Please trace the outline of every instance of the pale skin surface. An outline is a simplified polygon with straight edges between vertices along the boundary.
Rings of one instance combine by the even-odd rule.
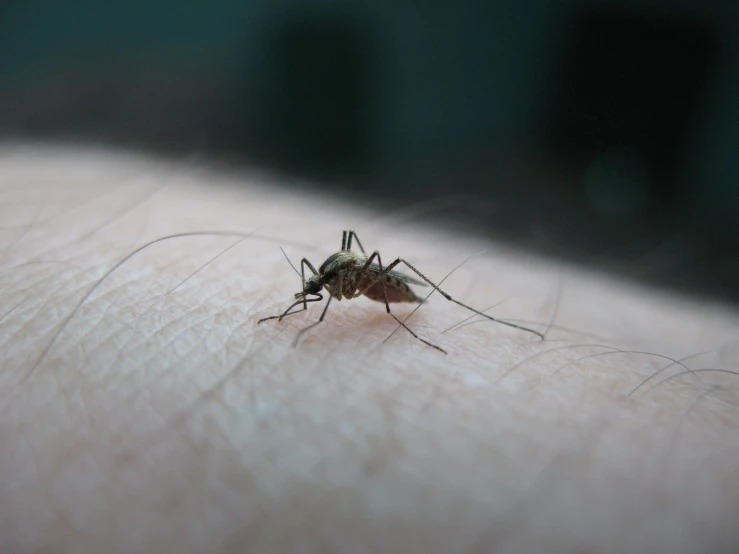
[[[671,361],[654,355],[616,353],[580,359],[616,347],[682,359],[689,368],[739,370],[739,315],[717,304],[685,299],[520,255],[502,247],[429,231],[399,217],[387,219],[318,195],[311,198],[263,177],[219,174],[190,163],[159,162],[134,155],[81,149],[6,145],[0,149],[0,190],[3,212],[0,261],[0,552],[359,552],[723,552],[739,545],[739,376],[714,370],[672,378],[686,369],[675,363],[628,396],[633,389]],[[381,304],[362,299],[332,303],[325,322],[304,335],[297,349],[291,345],[297,331],[318,318],[324,303],[283,321],[255,322],[288,306],[301,283],[278,249],[283,246],[296,265],[304,255],[317,266],[339,247],[342,228],[355,228],[368,252],[379,249],[386,264],[401,255],[437,281],[471,255],[486,247],[442,285],[453,296],[482,309],[503,301],[490,315],[525,320],[547,336],[546,340],[486,321],[441,334],[469,314],[435,294],[409,321],[417,333],[448,351],[446,356],[420,343],[403,330],[381,343],[396,326]],[[205,230],[257,233],[234,246],[171,293],[172,289],[238,240],[239,236],[191,236],[159,242],[131,258],[92,290],[102,276],[136,248],[166,235]],[[415,305],[399,305],[394,313],[405,318]]]

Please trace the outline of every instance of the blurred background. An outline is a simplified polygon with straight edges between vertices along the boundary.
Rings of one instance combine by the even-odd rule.
[[[664,286],[739,302],[739,4],[734,0],[617,0],[593,2],[570,0],[473,1],[445,2],[297,0],[71,0],[67,2],[4,0],[0,5],[0,139],[56,139],[139,148],[177,156],[189,153],[304,177],[337,194],[389,211],[415,205],[414,216],[469,233],[485,235],[548,255],[562,257]]]

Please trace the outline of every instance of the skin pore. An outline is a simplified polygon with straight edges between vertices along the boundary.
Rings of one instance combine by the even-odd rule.
[[[262,175],[237,175],[125,153],[67,147],[7,145],[0,148],[0,180],[3,210],[0,279],[0,552],[374,552],[723,552],[739,544],[739,375],[739,314],[719,304],[695,300],[523,255],[502,245],[465,239],[293,188]],[[379,249],[385,262],[403,256],[436,282],[466,260],[440,287],[460,300],[489,314],[545,332],[547,340],[476,317],[444,333],[471,314],[434,293],[407,322],[416,333],[449,352],[445,356],[398,329],[382,304],[363,298],[332,303],[325,320],[293,343],[296,333],[318,319],[324,303],[313,305],[306,313],[257,325],[257,320],[282,312],[302,285],[279,249],[280,245],[296,266],[304,255],[317,267],[341,246],[341,230],[355,229],[368,252]],[[390,306],[402,321],[416,306]],[[432,289],[416,287],[422,297]]]

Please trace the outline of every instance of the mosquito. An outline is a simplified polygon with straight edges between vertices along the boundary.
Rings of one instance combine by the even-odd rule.
[[[379,302],[384,302],[388,314],[415,338],[427,345],[446,354],[445,350],[419,336],[391,312],[390,303],[410,302],[419,303],[424,300],[417,296],[409,285],[420,286],[430,286],[451,302],[489,320],[536,335],[544,341],[544,336],[537,331],[495,318],[454,299],[403,258],[398,258],[383,268],[380,252],[376,250],[368,257],[355,231],[343,230],[341,250],[329,256],[317,270],[308,259],[304,258],[300,262],[302,283],[302,291],[294,295],[295,301],[281,314],[260,319],[257,324],[274,319],[281,321],[285,317],[306,311],[309,303],[323,301],[321,291],[325,288],[330,295],[318,321],[302,329],[295,338],[296,345],[301,335],[323,321],[333,297],[338,300],[356,298],[362,295]],[[406,275],[393,269],[402,263],[417,275],[420,279]],[[352,250],[353,240],[358,245],[360,252]],[[306,279],[306,267],[314,274]],[[291,310],[302,304],[302,308],[292,311]]]

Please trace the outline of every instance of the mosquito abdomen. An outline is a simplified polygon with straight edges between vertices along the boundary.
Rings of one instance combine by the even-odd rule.
[[[412,302],[419,302],[422,300],[414,294],[408,285],[396,279],[389,277],[385,277],[385,288],[380,280],[364,292],[365,296],[373,300],[385,303],[385,296],[384,287],[387,291],[387,299],[389,303]],[[360,283],[359,289],[361,290],[370,282],[368,278],[363,278],[364,283]]]

